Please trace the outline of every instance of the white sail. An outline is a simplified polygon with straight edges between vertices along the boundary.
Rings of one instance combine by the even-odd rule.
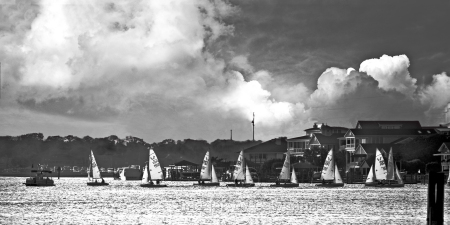
[[[161,167],[157,157],[153,149],[150,149],[149,154],[149,163],[150,179],[153,180],[162,180],[164,179]]]
[[[210,180],[211,178],[211,163],[209,155],[209,151],[207,151],[204,158],[202,165],[200,176],[200,179],[203,180]]]
[[[280,180],[289,180],[290,178],[290,156],[289,151],[287,151],[285,160],[279,177]]]
[[[91,175],[93,179],[100,179],[102,178],[98,167],[93,153],[91,149],[90,162],[90,168],[89,175]]]
[[[292,170],[291,179],[291,183],[297,184],[298,182],[297,178],[294,167]]]
[[[244,160],[243,151],[241,151],[238,158],[237,163],[236,163],[233,175],[233,178],[239,180],[243,180],[245,179],[244,168]]]
[[[369,174],[367,176],[366,183],[371,183],[375,182],[373,170],[373,164],[370,169]]]
[[[249,171],[247,164],[246,166],[245,181],[245,183],[250,184],[254,183],[254,182],[251,176],[250,169]]]
[[[335,174],[335,178],[334,183],[343,183],[342,179],[339,172],[337,165],[335,163],[335,170],[334,168]]]
[[[383,157],[381,153],[377,148],[376,150],[375,167],[375,179],[378,180],[386,180],[386,178],[387,172],[385,163]]]
[[[398,184],[403,184],[403,180],[402,179],[399,171],[396,165],[395,166],[395,176],[397,179]]]
[[[395,180],[395,170],[394,166],[393,151],[391,147],[388,158],[387,175],[386,178],[388,180]]]
[[[149,181],[149,174],[148,167],[147,165],[149,164],[146,164],[144,168],[142,180],[142,183],[148,183]]]
[[[325,161],[321,176],[321,180],[334,180],[334,161],[333,152],[332,148],[329,152]]]
[[[211,165],[212,180],[210,181],[213,183],[217,183],[219,182],[217,176],[213,165]]]

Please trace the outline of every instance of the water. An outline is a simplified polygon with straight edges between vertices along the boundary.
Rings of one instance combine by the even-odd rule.
[[[87,187],[85,178],[63,178],[55,181],[56,187],[27,187],[22,184],[26,178],[0,177],[0,224],[158,224],[307,224],[426,224],[426,214],[427,186],[418,184],[395,189],[382,189],[364,186],[360,184],[346,185],[342,188],[317,188],[312,184],[300,184],[300,188],[270,188],[268,183],[258,184],[252,188],[227,188],[223,182],[220,187],[194,187],[192,182],[164,182],[171,187],[158,189],[141,188],[138,181],[115,181],[111,179],[104,179],[111,184],[109,186]],[[450,188],[445,189],[445,223],[450,225]]]

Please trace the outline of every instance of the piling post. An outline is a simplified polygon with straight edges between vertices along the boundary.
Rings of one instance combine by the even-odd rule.
[[[429,174],[427,204],[427,225],[443,225],[444,221],[444,193],[445,177],[444,173],[440,172],[430,172]]]

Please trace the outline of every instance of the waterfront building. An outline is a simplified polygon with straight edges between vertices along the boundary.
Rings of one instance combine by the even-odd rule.
[[[250,162],[260,166],[266,162],[270,160],[277,159],[284,159],[284,153],[286,153],[287,145],[287,137],[278,137],[280,138],[275,138],[257,145],[244,149],[244,157],[248,163]]]
[[[334,145],[339,149],[339,140],[336,138],[343,136],[347,132],[348,128],[342,127],[333,126],[329,126],[323,123],[318,125],[314,123],[313,127],[305,130],[306,135],[287,139],[287,151],[290,151],[291,156],[303,156],[304,150],[309,149],[312,142],[314,142],[314,145],[323,145],[327,147]]]
[[[450,169],[450,142],[444,142],[442,144],[438,150],[439,153],[435,154],[432,155],[436,156],[440,156],[441,158],[440,163],[441,161],[441,171],[447,173],[449,173]]]
[[[339,148],[346,150],[346,163],[347,171],[358,163],[358,157],[354,157],[356,149],[360,144],[400,144],[419,136],[427,136],[437,134],[436,130],[431,128],[424,128],[421,126],[419,121],[358,121],[354,129],[349,129],[343,137],[338,139],[346,143]]]

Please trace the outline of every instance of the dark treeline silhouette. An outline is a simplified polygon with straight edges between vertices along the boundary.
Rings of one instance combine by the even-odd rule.
[[[28,167],[32,165],[42,164],[50,166],[86,166],[88,163],[88,156],[91,150],[94,152],[98,164],[102,167],[120,167],[132,165],[143,165],[148,159],[148,149],[153,148],[159,159],[162,166],[168,166],[182,160],[187,160],[196,163],[201,163],[207,150],[210,150],[211,155],[222,161],[236,160],[239,151],[258,144],[262,141],[247,141],[217,140],[210,143],[203,140],[196,140],[188,139],[175,141],[171,139],[167,139],[157,143],[147,143],[142,139],[130,136],[121,139],[114,135],[102,138],[94,138],[87,136],[82,138],[70,135],[65,137],[57,136],[49,136],[44,139],[43,133],[32,133],[14,137],[12,136],[0,136],[0,153],[2,156],[0,160],[0,168],[9,168]]]

